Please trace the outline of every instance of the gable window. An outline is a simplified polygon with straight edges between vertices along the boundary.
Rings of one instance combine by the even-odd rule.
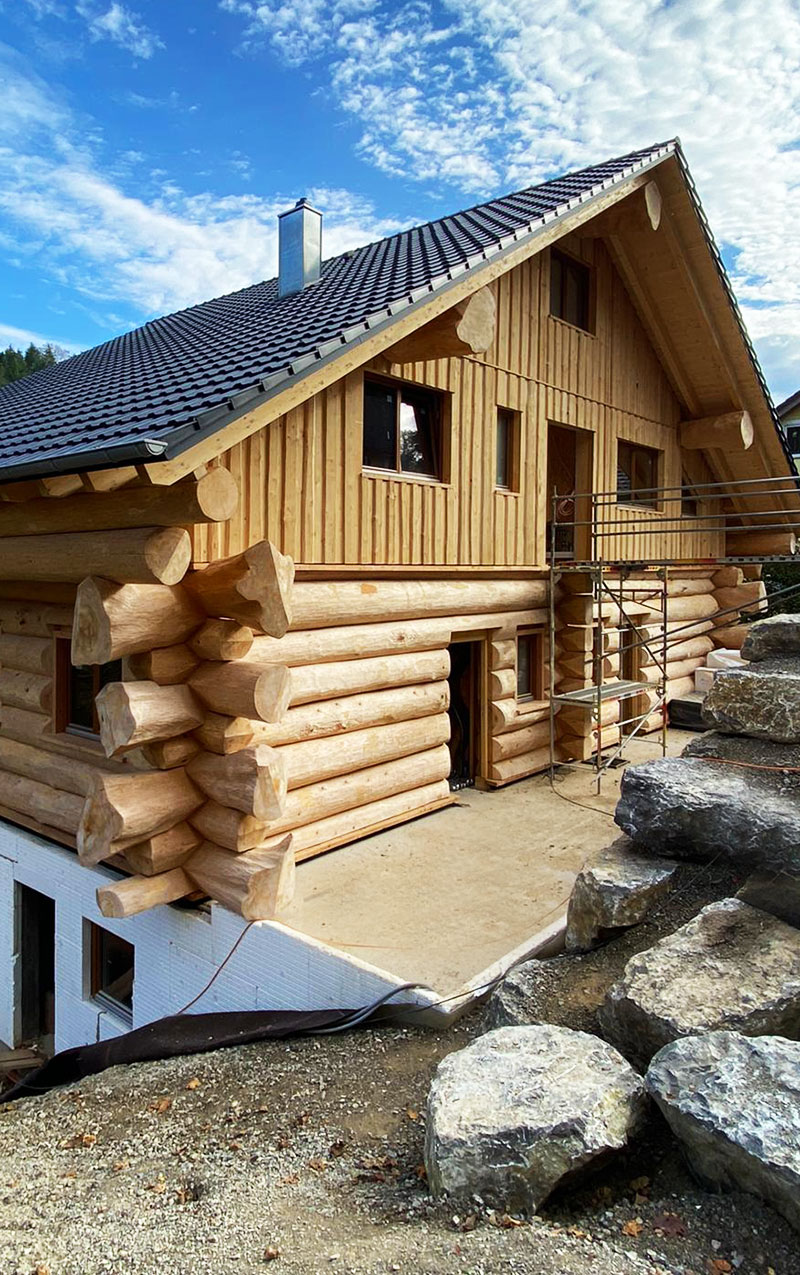
[[[443,395],[436,391],[414,385],[365,378],[363,414],[363,463],[365,467],[415,475],[443,480]]]
[[[519,491],[519,458],[521,425],[520,413],[504,407],[498,407],[496,427],[496,465],[495,484],[497,488],[515,492]]]
[[[134,974],[134,947],[129,942],[93,923],[89,923],[90,951],[89,955],[90,991],[92,998],[107,1006],[114,1013],[130,1022],[132,1018]]]
[[[617,501],[624,504],[650,508],[658,508],[658,496],[659,466],[661,451],[619,439],[617,459]]]
[[[545,671],[544,666],[544,633],[539,631],[518,634],[517,642],[517,700],[544,700]]]
[[[101,665],[73,666],[70,659],[70,640],[57,638],[56,652],[55,701],[55,732],[74,734],[89,738],[99,738],[99,722],[95,702],[97,694],[107,683],[122,680],[122,661],[116,660]]]
[[[550,314],[585,331],[590,331],[590,313],[591,271],[589,267],[571,257],[552,249],[550,259]]]
[[[800,454],[800,425],[791,425],[786,427],[786,435],[789,449],[793,456]]]

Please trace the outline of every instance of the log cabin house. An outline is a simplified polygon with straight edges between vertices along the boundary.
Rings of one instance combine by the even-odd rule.
[[[244,973],[219,978],[212,1003],[223,1008],[358,1002],[387,984],[343,956],[311,991],[292,983],[291,932],[279,923],[299,861],[447,805],[463,784],[497,788],[547,768],[553,757],[582,759],[622,737],[632,716],[613,692],[596,715],[562,702],[551,718],[551,692],[587,687],[598,667],[606,684],[639,678],[638,714],[646,728],[660,725],[662,697],[684,693],[712,645],[736,642],[736,628],[712,619],[720,608],[759,604],[758,558],[794,552],[791,460],[677,141],[610,161],[322,261],[320,214],[303,200],[281,218],[279,277],[154,322],[0,390],[0,1038],[11,1044],[53,1033],[59,1047],[114,1033],[179,1007],[253,919],[261,936]],[[645,655],[627,663],[624,631],[682,629],[658,677]],[[597,559],[600,517],[605,568],[620,587],[619,602],[597,600],[575,564]],[[724,511],[705,500],[717,482],[727,483]],[[779,494],[764,497],[757,483],[778,479]],[[211,907],[156,906],[200,898]]]

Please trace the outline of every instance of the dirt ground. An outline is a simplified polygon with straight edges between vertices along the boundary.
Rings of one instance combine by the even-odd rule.
[[[480,1010],[446,1033],[391,1027],[326,1038],[259,1045],[111,1071],[68,1089],[0,1108],[0,1275],[234,1275],[270,1269],[279,1272],[434,1275],[514,1272],[518,1275],[730,1275],[799,1275],[800,1239],[769,1207],[746,1195],[712,1196],[697,1188],[658,1116],[632,1151],[556,1197],[530,1222],[489,1213],[475,1200],[468,1210],[430,1201],[422,1167],[425,1105],[431,1074],[444,1054],[462,1047],[486,1026]],[[705,869],[685,872],[673,898],[651,921],[593,955],[542,962],[536,1012],[555,1021],[590,1030],[604,990],[632,953],[691,916],[703,903],[731,892],[737,882],[727,873]]]

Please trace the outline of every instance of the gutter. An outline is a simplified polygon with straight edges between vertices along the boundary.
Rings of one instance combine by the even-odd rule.
[[[252,386],[231,396],[227,401],[174,428],[163,438],[129,440],[104,447],[34,459],[0,468],[0,482],[38,479],[85,470],[105,469],[122,465],[172,460],[204,439],[303,380],[308,373],[335,362],[345,351],[355,349],[367,339],[389,327],[400,314],[414,313],[435,296],[444,294],[470,272],[478,274],[484,265],[501,260],[580,207],[590,204],[631,178],[657,166],[671,155],[677,153],[685,170],[678,142],[669,141],[635,163],[517,230],[508,234],[424,285],[398,298],[310,352],[300,356],[285,368],[264,377]]]

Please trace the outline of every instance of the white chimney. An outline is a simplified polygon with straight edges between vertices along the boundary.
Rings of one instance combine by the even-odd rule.
[[[279,215],[279,268],[278,293],[281,298],[301,291],[320,278],[322,214],[311,206],[305,198],[300,198],[294,208]]]

